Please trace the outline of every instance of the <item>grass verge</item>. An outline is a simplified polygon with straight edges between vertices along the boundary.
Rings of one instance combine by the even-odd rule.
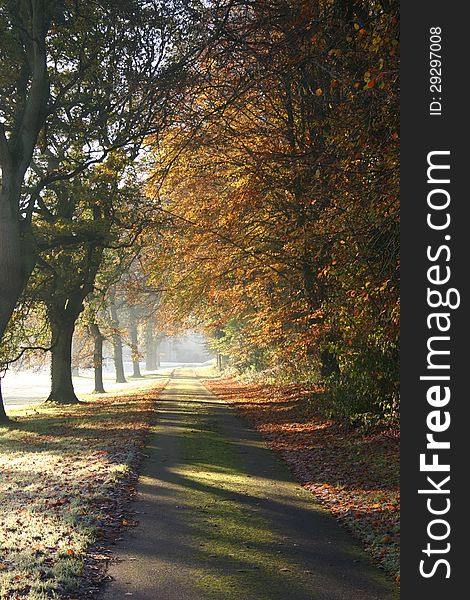
[[[315,401],[310,390],[305,390],[298,386],[278,386],[256,383],[243,383],[233,379],[206,379],[206,386],[224,400],[234,405],[249,422],[262,434],[270,448],[281,453],[293,472],[306,488],[312,491],[321,502],[352,532],[381,568],[399,582],[399,507],[400,503],[399,472],[399,448],[398,439],[382,429],[364,430],[350,429],[318,416],[315,410]]]
[[[138,463],[155,411],[155,400],[166,382],[162,380],[153,389],[133,390],[132,395],[121,394],[112,397],[88,396],[85,402],[75,406],[40,406],[19,411],[12,415],[16,420],[6,427],[0,427],[0,599],[27,598],[33,600],[82,597],[77,591],[96,566],[90,565],[87,551],[92,543],[104,537],[109,527],[130,525],[122,511],[124,498],[131,490],[122,488],[129,485]]]

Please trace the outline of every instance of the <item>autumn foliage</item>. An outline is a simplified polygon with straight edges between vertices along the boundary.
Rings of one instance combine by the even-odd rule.
[[[316,2],[272,0],[268,2],[238,2],[228,11],[220,38],[202,54],[177,118],[160,138],[153,140],[155,162],[147,192],[166,217],[166,225],[152,241],[155,249],[150,265],[154,283],[166,291],[166,304],[175,319],[204,323],[215,349],[241,371],[263,371],[275,378],[323,381],[329,392],[331,414],[353,420],[396,419],[398,404],[398,90],[398,23],[395,2]]]

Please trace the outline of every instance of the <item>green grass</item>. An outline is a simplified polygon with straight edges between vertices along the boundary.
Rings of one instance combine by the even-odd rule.
[[[108,516],[106,512],[112,505],[112,496],[119,482],[123,481],[136,462],[153,414],[156,391],[132,390],[132,396],[121,394],[108,398],[100,396],[89,396],[86,403],[75,406],[40,406],[16,411],[12,416],[14,420],[9,426],[0,427],[0,598],[27,598],[34,600],[58,597],[75,589],[82,573],[87,548],[97,537]]]

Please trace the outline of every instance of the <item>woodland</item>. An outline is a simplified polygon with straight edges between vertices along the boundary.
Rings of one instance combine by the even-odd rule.
[[[323,382],[333,415],[343,418],[365,415],[394,420],[398,410],[398,69],[396,4],[388,2],[253,2],[175,3],[119,2],[76,3],[46,1],[2,3],[0,160],[2,168],[0,211],[0,312],[1,360],[4,368],[38,348],[52,355],[51,402],[77,402],[70,383],[72,335],[78,329],[93,337],[99,364],[99,344],[104,334],[115,341],[116,368],[119,372],[120,307],[124,306],[136,353],[137,337],[189,327],[203,329],[222,362],[241,372],[260,372],[274,380]]]
[[[318,417],[334,427],[327,443],[335,447],[335,430],[340,435],[384,435],[387,453],[399,437],[399,14],[396,0],[61,0],[1,0],[0,9],[0,373],[50,365],[51,384],[44,415],[36,418],[41,436],[48,436],[47,419],[58,419],[56,411],[89,411],[74,389],[72,374],[84,366],[93,366],[95,393],[105,393],[103,379],[104,345],[111,353],[117,383],[127,382],[122,349],[130,348],[134,378],[140,378],[142,360],[148,372],[159,369],[159,340],[191,331],[203,334],[221,377],[210,385],[221,396],[256,394],[254,421],[264,422],[279,394],[301,403],[302,423]],[[12,415],[2,401],[0,380],[0,430],[13,435],[21,450],[22,416]],[[109,399],[98,405],[105,423],[113,409]],[[112,418],[125,419],[123,404]],[[65,549],[67,561],[80,551]]]

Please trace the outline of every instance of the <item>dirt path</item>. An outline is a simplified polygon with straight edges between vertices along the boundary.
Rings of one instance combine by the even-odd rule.
[[[242,422],[233,410],[204,388],[192,371],[180,369],[176,372],[161,397],[159,409],[160,416],[140,481],[139,496],[134,506],[140,523],[120,544],[116,552],[117,561],[110,566],[110,574],[114,579],[105,592],[104,599],[165,600],[388,600],[398,597],[393,585],[378,571],[345,531],[315,503],[311,494],[295,483],[285,465],[261,443],[259,436]]]

